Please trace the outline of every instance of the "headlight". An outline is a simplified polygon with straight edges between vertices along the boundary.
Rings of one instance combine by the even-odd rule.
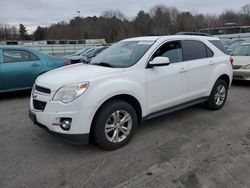
[[[82,95],[87,89],[89,84],[87,83],[89,82],[83,82],[85,83],[80,83],[76,84],[68,85],[61,88],[57,91],[53,98],[54,101],[60,101],[64,103],[68,103],[72,102]]]
[[[250,64],[247,65],[242,67],[242,69],[250,69]]]

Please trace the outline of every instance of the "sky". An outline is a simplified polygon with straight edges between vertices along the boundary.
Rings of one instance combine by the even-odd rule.
[[[133,18],[140,10],[149,11],[150,8],[158,4],[163,4],[166,6],[174,6],[182,11],[189,11],[195,13],[199,13],[220,14],[224,10],[230,9],[239,11],[241,7],[249,2],[249,0],[0,0],[0,23],[5,23],[11,25],[19,25],[19,22],[23,24],[28,28],[29,32],[33,32],[38,25],[43,26],[48,26],[54,23],[62,21],[68,21],[72,18],[78,15],[76,11],[80,11],[80,16],[84,17],[89,16],[99,16],[103,11],[108,10],[118,10],[122,12],[127,18]]]

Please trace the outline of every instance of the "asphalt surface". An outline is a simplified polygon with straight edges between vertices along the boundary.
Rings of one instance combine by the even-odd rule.
[[[219,111],[210,111],[201,104],[148,121],[141,125],[131,142],[124,148],[110,152],[102,150],[92,144],[84,146],[74,146],[65,143],[32,124],[28,117],[29,92],[22,92],[0,95],[0,187],[102,187],[176,187],[197,188],[202,187],[206,188],[223,187],[250,187],[250,99],[250,82],[235,82],[230,90],[227,102],[223,109]]]

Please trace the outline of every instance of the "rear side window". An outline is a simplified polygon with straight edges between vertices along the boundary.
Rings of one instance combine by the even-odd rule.
[[[32,61],[36,61],[40,59],[34,54],[30,52],[30,60]]]
[[[207,56],[208,57],[213,57],[214,53],[213,52],[210,48],[206,46]]]
[[[28,51],[24,50],[16,50],[11,49],[7,50],[3,50],[3,59],[4,63],[18,62],[31,61],[38,60],[38,58],[32,53]]]
[[[208,57],[207,52],[207,47],[203,43],[199,41],[185,40],[183,41],[182,42],[183,51],[184,59],[185,61],[199,59],[206,58]]]
[[[224,53],[227,54],[227,51],[225,47],[221,42],[220,40],[211,40],[208,42],[210,42],[220,50]]]

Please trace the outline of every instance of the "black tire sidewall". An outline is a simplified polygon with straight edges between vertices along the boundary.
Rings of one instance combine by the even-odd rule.
[[[214,85],[211,93],[209,97],[209,100],[207,101],[207,105],[210,109],[214,110],[218,110],[222,108],[224,105],[227,99],[228,91],[228,87],[227,83],[223,80],[222,79],[218,79]],[[222,104],[221,105],[217,105],[214,100],[214,97],[216,93],[216,91],[219,85],[223,85],[226,89],[226,93],[225,98]]]
[[[93,131],[95,143],[100,147],[107,150],[114,150],[120,148],[124,146],[130,141],[134,134],[137,127],[138,121],[137,115],[136,112],[132,106],[128,103],[124,101],[119,100],[115,100],[108,103],[103,106],[99,111],[94,122],[94,133]],[[118,110],[124,110],[129,113],[132,119],[132,126],[129,134],[126,139],[125,139],[121,142],[117,143],[113,143],[109,141],[106,137],[105,132],[105,125],[107,120],[110,116],[113,113]]]

